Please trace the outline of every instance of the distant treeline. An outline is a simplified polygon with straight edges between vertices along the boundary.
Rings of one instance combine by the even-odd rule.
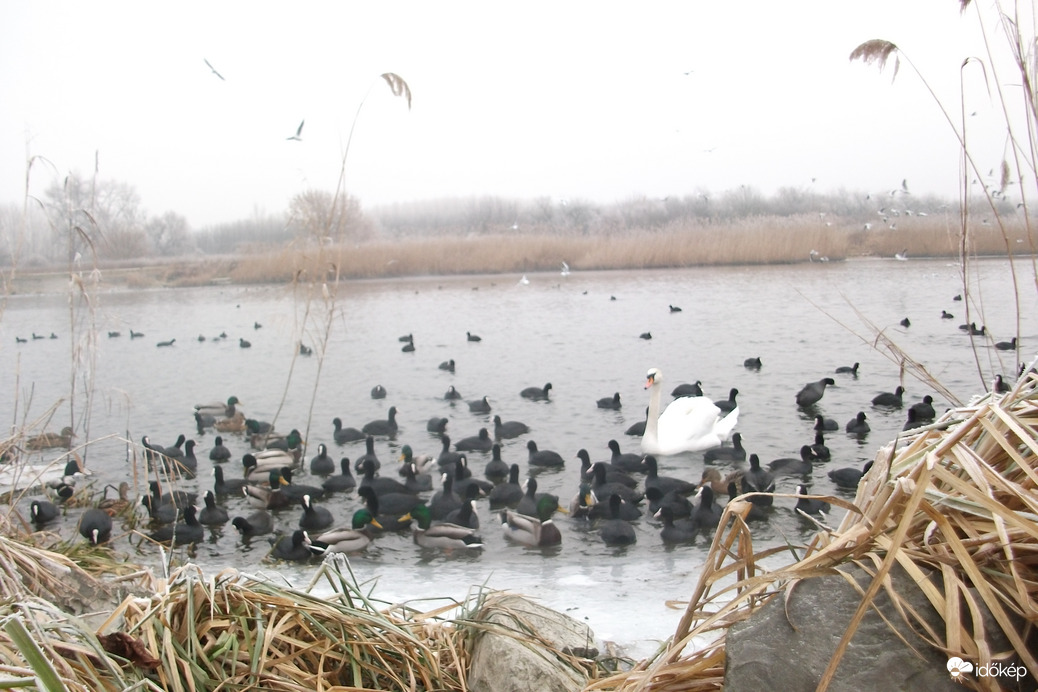
[[[525,236],[589,237],[668,232],[687,227],[703,228],[737,225],[753,219],[778,218],[817,219],[819,226],[845,231],[896,230],[907,218],[934,216],[958,218],[958,203],[911,193],[907,186],[872,194],[842,190],[826,193],[791,186],[768,196],[748,185],[716,194],[706,190],[664,198],[634,197],[609,204],[558,198],[511,199],[492,196],[435,199],[386,205],[364,210],[356,199],[313,190],[298,194],[284,212],[262,215],[192,230],[186,219],[173,211],[151,217],[143,209],[133,187],[119,182],[81,181],[73,177],[62,186],[53,186],[39,203],[29,205],[27,214],[12,206],[0,209],[0,265],[38,267],[92,259],[109,263],[188,257],[268,252],[291,243],[348,244],[442,237]],[[995,196],[997,213],[1008,219],[1017,215],[1017,206],[1004,196]],[[994,216],[986,201],[977,199],[977,216]]]

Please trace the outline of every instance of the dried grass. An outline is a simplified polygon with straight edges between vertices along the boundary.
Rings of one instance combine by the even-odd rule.
[[[800,561],[769,571],[761,564],[783,548],[754,552],[751,531],[740,516],[740,503],[728,504],[696,588],[669,646],[652,660],[643,661],[633,669],[590,685],[588,689],[647,690],[718,690],[723,688],[726,628],[749,617],[767,600],[780,596],[799,580],[823,574],[840,574],[853,563],[874,575],[817,689],[826,690],[860,621],[881,589],[898,605],[907,623],[949,656],[982,662],[1017,660],[1030,671],[1038,671],[1033,639],[1038,613],[1038,417],[1038,376],[1029,371],[1007,395],[987,394],[966,406],[947,411],[935,424],[905,434],[904,438],[880,450],[851,504],[830,496],[824,499],[848,509],[838,528],[819,530]],[[942,632],[928,629],[893,588],[887,576],[896,564],[913,577],[945,624]],[[985,610],[991,613],[997,631],[983,630]],[[1009,640],[1011,650],[997,651],[993,642]]]

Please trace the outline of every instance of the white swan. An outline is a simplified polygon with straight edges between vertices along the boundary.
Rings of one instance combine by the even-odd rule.
[[[700,451],[719,446],[727,439],[738,420],[739,408],[733,409],[727,416],[721,417],[721,410],[707,397],[682,397],[675,400],[660,414],[660,404],[662,374],[658,368],[648,370],[645,388],[650,390],[650,400],[645,431],[641,443],[641,450],[646,453],[668,455],[688,451]]]

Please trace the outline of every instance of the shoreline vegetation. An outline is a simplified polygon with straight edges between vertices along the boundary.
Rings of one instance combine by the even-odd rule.
[[[675,268],[709,266],[787,264],[845,260],[854,258],[935,257],[960,258],[962,250],[959,219],[951,215],[901,218],[898,228],[867,229],[818,215],[760,217],[729,222],[673,224],[658,230],[629,231],[619,234],[573,236],[539,232],[432,236],[351,243],[336,243],[299,240],[286,244],[242,244],[234,254],[209,255],[200,253],[148,260],[97,261],[96,267],[109,282],[135,289],[199,286],[217,284],[256,284],[484,274],[520,274],[559,271],[565,262],[572,271]],[[981,224],[970,233],[967,252],[972,256],[1034,255],[1035,241],[1023,220]],[[40,280],[64,278],[82,269],[53,266],[14,267],[0,268],[0,276],[12,294]]]

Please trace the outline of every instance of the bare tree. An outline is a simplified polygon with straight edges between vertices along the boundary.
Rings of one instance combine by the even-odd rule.
[[[366,240],[373,235],[373,224],[364,214],[357,199],[349,195],[334,196],[331,192],[312,189],[297,195],[291,200],[289,210],[289,226],[298,238],[306,238],[319,243],[325,239],[337,242]]]

